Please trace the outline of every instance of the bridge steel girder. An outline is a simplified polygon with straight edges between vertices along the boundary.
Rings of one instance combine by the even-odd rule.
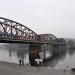
[[[53,35],[51,34],[41,34],[39,35],[39,39],[42,43],[43,41],[46,42],[51,42],[52,43],[56,40],[58,39]]]
[[[47,44],[51,44],[55,43],[56,44],[57,43],[57,39],[54,35],[50,34],[38,34],[40,35],[37,34],[33,31],[27,27],[19,23],[12,20],[0,17],[0,41],[2,42],[3,40],[3,42],[7,41],[5,42],[22,42],[20,41],[28,43],[30,42],[31,43],[37,43],[42,44],[46,43]],[[9,40],[10,41],[8,41],[8,40]],[[1,40],[2,40],[2,41],[1,41]]]
[[[17,22],[4,18],[0,17],[0,33],[1,31],[0,35],[0,39],[7,39],[20,40],[27,40],[30,41],[28,40],[35,41],[38,39],[38,35],[33,31],[27,27]],[[1,35],[1,33],[2,33],[2,34]]]

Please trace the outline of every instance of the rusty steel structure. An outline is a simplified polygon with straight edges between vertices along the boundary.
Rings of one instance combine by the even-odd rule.
[[[5,40],[3,39],[8,40],[12,40],[10,41],[16,40],[25,41],[29,41],[33,42],[34,41],[40,43],[38,42],[47,43],[47,42],[50,43],[48,42],[52,43],[56,40],[58,39],[53,35],[51,34],[38,34],[36,33],[32,30],[24,25],[21,24],[12,20],[0,17],[0,40]]]
[[[27,27],[17,22],[4,18],[0,17],[0,38],[5,39],[19,40],[33,40],[31,41],[37,40],[37,36],[39,36],[33,31]]]
[[[39,37],[40,42],[41,41],[48,42],[52,42],[56,40],[57,39],[54,35],[50,34],[40,34]]]

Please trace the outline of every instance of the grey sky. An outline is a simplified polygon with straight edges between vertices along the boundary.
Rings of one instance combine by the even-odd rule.
[[[0,0],[0,16],[3,17],[14,20],[25,25],[33,30],[37,33],[41,34],[42,33],[48,33],[53,34],[58,37],[66,37],[71,38],[69,37],[75,38],[75,0]]]

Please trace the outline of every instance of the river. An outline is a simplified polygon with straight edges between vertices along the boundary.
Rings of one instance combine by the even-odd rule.
[[[10,43],[4,44],[6,43],[0,43],[0,61],[4,61],[12,63],[16,63],[19,64],[19,58],[24,58],[24,64],[28,64],[29,62],[29,47],[28,46],[30,45],[26,44],[14,44],[16,43],[12,44],[11,43],[9,44]]]
[[[15,63],[19,64],[19,60],[20,56],[22,58],[24,58],[24,64],[29,64],[29,44],[12,44],[6,43],[8,44],[4,43],[0,43],[0,61],[10,62],[11,63]],[[50,60],[46,62],[44,66],[49,68],[62,69],[66,69],[67,70],[71,68],[75,67],[75,50],[73,49],[69,50],[71,49],[66,49],[64,52],[56,56],[53,56]]]

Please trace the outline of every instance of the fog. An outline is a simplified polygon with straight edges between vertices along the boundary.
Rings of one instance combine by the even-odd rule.
[[[75,34],[74,36],[75,32],[75,0],[0,0],[0,16],[6,18],[16,21],[30,28],[34,31],[39,34],[46,33],[54,34],[57,37],[71,38],[75,38]]]

